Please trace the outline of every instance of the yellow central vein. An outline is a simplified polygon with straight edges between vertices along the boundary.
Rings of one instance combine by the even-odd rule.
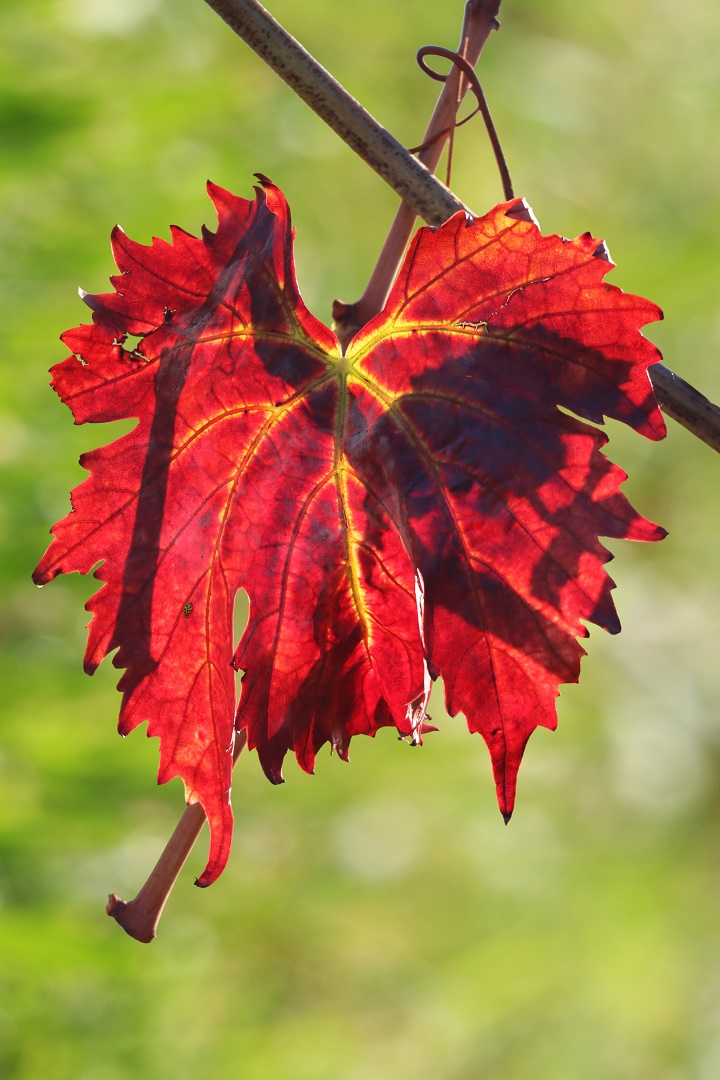
[[[358,556],[359,535],[354,527],[350,503],[348,480],[350,468],[343,450],[344,445],[349,395],[347,373],[342,370],[338,390],[338,404],[335,429],[334,462],[334,473],[346,559],[348,580],[352,601],[362,628],[363,645],[370,668],[374,668],[369,643],[369,630],[370,614],[363,600],[360,567]]]

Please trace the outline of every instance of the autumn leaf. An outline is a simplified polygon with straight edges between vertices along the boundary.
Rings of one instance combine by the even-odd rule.
[[[536,726],[554,727],[558,684],[577,680],[587,622],[619,631],[601,536],[657,541],[664,533],[636,513],[619,490],[626,475],[600,452],[607,438],[595,425],[612,416],[653,440],[665,435],[646,369],[660,357],[638,328],[662,316],[655,305],[604,283],[611,265],[604,247],[587,233],[573,241],[541,235],[524,202],[514,200],[473,221],[458,213],[441,228],[418,231],[384,311],[365,326],[342,355],[336,337],[304,307],[295,282],[290,216],[281,192],[266,180],[252,202],[210,185],[219,227],[196,238],[179,229],[145,247],[115,229],[112,248],[120,271],[109,294],[85,297],[94,321],[62,335],[72,355],[53,369],[53,386],[79,423],[138,418],[134,431],[80,459],[90,475],[72,494],[73,511],[60,523],[34,578],[41,585],[60,573],[93,571],[103,585],[87,605],[92,614],[85,666],[90,674],[110,651],[122,673],[121,734],[147,720],[149,736],[160,736],[160,782],[181,776],[189,802],[201,801],[211,824],[211,849],[200,884],[211,884],[227,861],[232,829],[230,794],[234,730],[244,729],[270,780],[280,783],[282,759],[290,748],[307,772],[326,741],[345,759],[351,738],[390,725],[413,742],[422,738],[431,681],[443,676],[448,713],[462,713],[490,748],[500,809],[507,819],[513,808],[517,770],[528,738]],[[234,600],[241,587],[248,592],[251,618],[236,651],[233,636]],[[239,708],[235,711],[235,669],[243,671]]]

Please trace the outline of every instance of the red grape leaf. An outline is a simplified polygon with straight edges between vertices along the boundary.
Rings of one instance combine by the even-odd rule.
[[[653,304],[606,284],[608,253],[588,233],[572,241],[542,236],[522,200],[511,201],[472,221],[459,213],[438,229],[419,229],[384,311],[359,331],[343,358],[333,333],[306,311],[295,282],[290,217],[282,193],[265,181],[252,202],[209,185],[220,225],[198,238],[173,228],[171,241],[139,245],[116,229],[114,293],[86,297],[94,320],[62,336],[73,355],[53,369],[53,386],[79,423],[138,418],[132,432],[80,459],[90,475],[72,494],[72,508],[34,575],[40,585],[62,572],[91,572],[104,583],[87,605],[92,612],[85,666],[90,674],[111,650],[122,675],[121,733],[147,720],[149,736],[160,736],[160,782],[180,775],[189,801],[201,801],[211,825],[211,854],[199,884],[213,882],[226,863],[233,824],[229,800],[234,730],[244,728],[269,778],[278,783],[288,748],[307,772],[326,741],[344,758],[352,736],[390,725],[415,742],[421,738],[431,680],[443,675],[449,714],[461,712],[490,747],[500,808],[507,819],[513,807],[517,771],[528,737],[537,725],[554,728],[558,684],[578,679],[586,621],[619,631],[600,535],[657,541],[664,532],[636,513],[619,489],[626,475],[601,454],[607,436],[587,422],[614,416],[652,440],[665,435],[646,369],[660,357],[638,328],[662,315]],[[250,595],[250,622],[234,653],[233,608],[240,587]],[[244,671],[236,715],[234,668]]]

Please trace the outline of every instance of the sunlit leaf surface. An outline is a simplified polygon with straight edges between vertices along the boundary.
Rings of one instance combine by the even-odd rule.
[[[443,676],[449,714],[461,712],[490,748],[501,812],[512,813],[517,771],[528,738],[536,726],[554,727],[558,685],[577,680],[587,621],[618,632],[602,536],[656,541],[664,532],[637,514],[619,490],[626,475],[600,453],[607,437],[592,424],[614,416],[653,440],[665,434],[646,370],[659,356],[639,327],[661,316],[656,306],[607,284],[608,252],[588,233],[572,241],[542,236],[522,200],[514,200],[473,221],[458,214],[438,230],[419,230],[384,311],[362,329],[343,356],[334,335],[307,311],[296,289],[289,210],[279,190],[266,181],[251,202],[210,185],[220,224],[199,239],[173,228],[172,241],[140,246],[116,229],[114,293],[86,297],[94,320],[62,336],[73,355],[53,369],[53,385],[80,423],[139,418],[134,431],[81,459],[91,476],[72,493],[73,512],[54,528],[54,541],[35,572],[38,584],[70,571],[91,572],[104,584],[92,599],[86,670],[91,673],[110,650],[123,673],[120,730],[125,734],[144,721],[160,742],[160,781],[181,776],[188,800],[202,802],[211,825],[211,850],[200,884],[211,884],[226,864],[232,833],[230,794],[234,730],[245,728],[269,778],[277,783],[289,748],[308,772],[325,742],[346,758],[351,737],[391,725],[415,743],[429,727],[426,707],[432,680]],[[242,587],[250,598],[250,621],[238,646],[233,638],[234,600]],[[236,710],[235,669],[244,672]]]

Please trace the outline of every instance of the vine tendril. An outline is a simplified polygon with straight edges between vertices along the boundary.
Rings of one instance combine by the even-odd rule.
[[[478,112],[482,115],[491,144],[501,179],[505,199],[508,201],[514,198],[514,194],[511,178],[482,87],[474,69],[468,61],[457,52],[440,46],[428,45],[419,49],[416,55],[417,62],[423,72],[436,81],[445,82],[448,76],[436,71],[425,62],[426,56],[435,56],[447,59],[460,70],[467,80],[477,102],[476,108],[468,115],[435,135],[434,139],[410,149],[410,153],[418,153],[436,139],[448,135],[447,185],[449,186],[452,160],[455,129],[471,120]]]

